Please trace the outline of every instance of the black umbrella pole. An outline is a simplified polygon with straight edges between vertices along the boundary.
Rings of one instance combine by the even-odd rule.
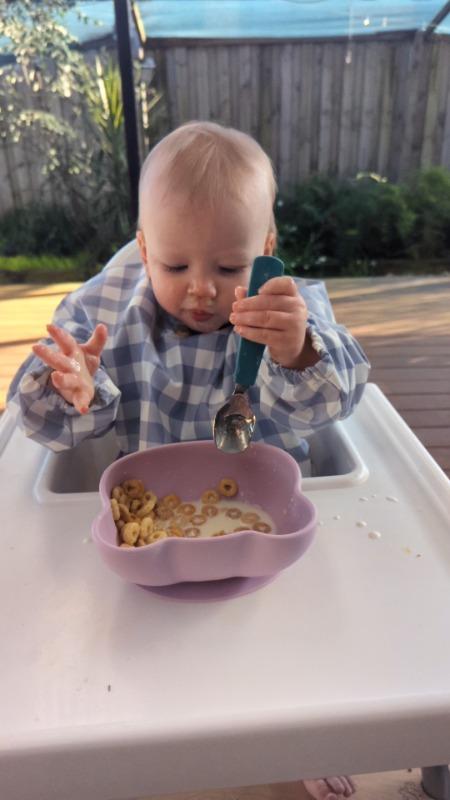
[[[118,45],[119,69],[120,69],[124,114],[126,149],[130,189],[130,203],[132,218],[136,222],[138,213],[138,192],[140,165],[137,123],[133,68],[129,23],[129,0],[114,0],[116,34]]]

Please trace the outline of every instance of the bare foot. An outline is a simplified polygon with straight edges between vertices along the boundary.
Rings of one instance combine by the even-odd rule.
[[[342,800],[343,797],[348,798],[356,791],[356,787],[351,777],[342,776],[313,780],[308,780],[303,782],[308,793],[316,800]]]

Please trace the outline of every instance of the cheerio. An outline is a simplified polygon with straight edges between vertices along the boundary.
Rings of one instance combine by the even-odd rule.
[[[129,479],[119,486],[114,487],[111,493],[111,510],[118,533],[118,544],[125,548],[146,546],[166,538],[202,538],[223,536],[238,531],[251,529],[263,533],[270,533],[273,529],[273,522],[267,513],[261,508],[236,499],[238,488],[236,481],[232,478],[223,478],[216,487],[206,488],[197,501],[182,502],[176,493],[167,494],[159,498],[138,479]]]

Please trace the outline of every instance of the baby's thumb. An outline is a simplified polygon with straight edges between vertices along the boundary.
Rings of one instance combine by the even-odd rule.
[[[84,352],[95,356],[99,356],[105,346],[108,336],[108,329],[103,323],[99,323],[89,339],[82,347]]]

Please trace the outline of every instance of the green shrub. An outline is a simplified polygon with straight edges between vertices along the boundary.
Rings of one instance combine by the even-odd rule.
[[[0,255],[0,283],[50,282],[83,281],[100,268],[99,264],[94,271],[85,252],[69,257],[60,257],[50,254],[35,256],[28,256],[24,255],[8,257]]]
[[[415,222],[410,247],[410,253],[415,257],[438,257],[448,254],[450,247],[450,172],[442,167],[434,167],[429,169],[416,173],[404,184],[403,191],[405,201],[415,214]]]
[[[117,217],[111,213],[111,209],[97,201],[97,214],[91,213],[91,205],[87,203],[84,213],[77,216],[70,210],[60,206],[31,204],[27,207],[8,211],[0,219],[0,256],[38,256],[42,254],[61,257],[71,256],[81,253],[86,278],[98,270],[98,263],[105,263],[119,248],[133,237],[134,231],[131,225],[121,227],[118,223]],[[104,208],[103,222],[99,212],[100,207]]]
[[[0,255],[6,256],[25,255],[35,255],[43,252],[59,256],[69,255],[81,248],[82,234],[69,212],[60,206],[31,204],[25,208],[10,210],[0,218]]]
[[[368,260],[397,257],[404,254],[415,219],[414,213],[408,208],[399,186],[368,176],[362,176],[354,182],[345,184],[337,194],[335,207],[332,211],[336,244],[336,256],[339,262],[347,265],[357,260]]]
[[[399,257],[406,253],[415,221],[415,212],[408,207],[402,188],[372,175],[362,175],[353,181],[321,176],[315,176],[297,188],[291,197],[279,199],[276,213],[279,235],[279,254],[285,260],[290,271],[334,272],[338,273],[352,271],[368,273],[378,259]]]
[[[278,253],[285,263],[287,270],[294,273],[299,270],[308,270],[324,259],[333,246],[333,234],[330,213],[335,204],[338,185],[336,181],[325,176],[315,176],[297,187],[294,192],[287,196],[283,196],[278,199],[275,212],[278,231]]]

